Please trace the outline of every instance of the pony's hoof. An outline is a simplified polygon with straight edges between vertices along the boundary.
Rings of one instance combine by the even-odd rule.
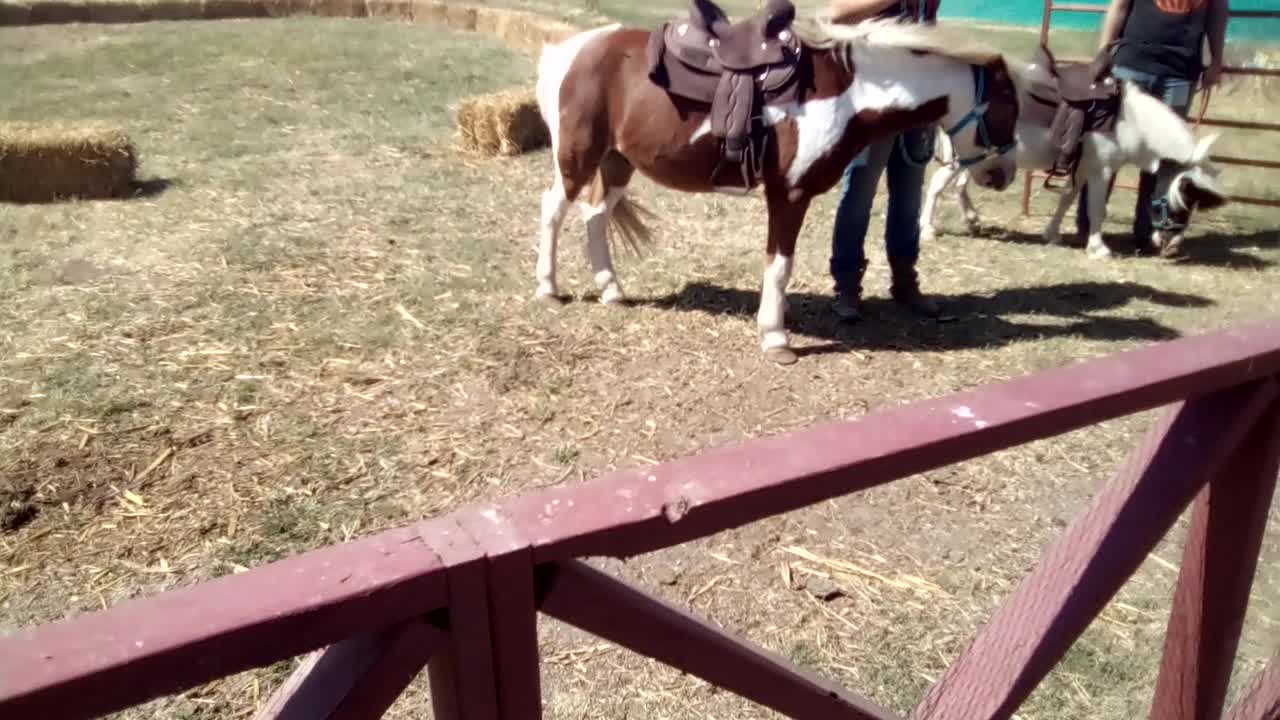
[[[937,238],[937,231],[931,226],[926,226],[921,228],[919,235],[920,240],[926,242],[934,242]]]
[[[601,295],[600,302],[606,306],[619,307],[626,305],[626,299],[621,290],[614,288],[608,288],[603,291]]]
[[[1090,245],[1087,250],[1087,255],[1090,259],[1101,260],[1109,259],[1113,257],[1112,251],[1106,245]]]
[[[1159,253],[1162,258],[1175,258],[1181,256],[1184,238],[1181,234],[1178,234],[1159,245]]]
[[[535,299],[546,305],[553,306],[561,306],[565,304],[565,299],[553,291],[545,291],[541,289],[535,295]]]
[[[1063,244],[1062,236],[1060,231],[1053,230],[1055,231],[1046,231],[1045,236],[1046,243],[1052,246],[1059,246]]]
[[[766,358],[775,363],[781,365],[791,365],[798,362],[798,356],[791,348],[782,346],[768,348],[764,352]]]

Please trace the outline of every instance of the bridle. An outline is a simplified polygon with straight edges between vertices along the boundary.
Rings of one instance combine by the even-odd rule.
[[[986,97],[988,69],[983,66],[971,65],[975,84],[975,107],[946,131],[947,135],[954,141],[955,135],[971,124],[976,123],[977,136],[982,153],[970,158],[957,158],[956,161],[960,168],[967,168],[984,161],[994,156],[1004,155],[1016,147],[1016,136],[1003,145],[996,145],[992,142],[986,116],[990,103]]]

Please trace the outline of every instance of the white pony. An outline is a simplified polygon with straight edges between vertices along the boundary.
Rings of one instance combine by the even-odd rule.
[[[1061,244],[1061,223],[1069,207],[1074,205],[1081,188],[1087,184],[1088,241],[1087,254],[1095,259],[1112,256],[1101,235],[1105,217],[1107,188],[1118,171],[1129,164],[1154,174],[1162,161],[1170,162],[1173,170],[1162,173],[1152,196],[1167,203],[1166,222],[1153,224],[1151,244],[1163,254],[1173,254],[1182,243],[1182,231],[1194,210],[1216,210],[1229,200],[1216,186],[1217,169],[1208,161],[1209,149],[1217,137],[1216,133],[1197,140],[1190,124],[1165,104],[1132,82],[1122,81],[1120,109],[1113,127],[1108,131],[1087,132],[1082,139],[1081,156],[1070,187],[1060,194],[1059,202],[1044,232],[1050,244]],[[958,182],[958,197],[964,218],[971,232],[975,230],[979,216],[967,191],[968,173],[957,160],[945,134],[940,137],[943,166],[932,176],[920,217],[921,238],[929,241],[935,237],[934,217],[939,196],[952,184]],[[1017,129],[1017,165],[1024,169],[1049,169],[1053,164],[1056,152],[1052,145],[1050,129],[1030,114],[1020,113]],[[1045,50],[1039,53],[1043,61],[1030,65],[1039,82],[1054,83],[1057,73],[1054,58]],[[1020,103],[1024,108],[1029,101],[1023,88]]]

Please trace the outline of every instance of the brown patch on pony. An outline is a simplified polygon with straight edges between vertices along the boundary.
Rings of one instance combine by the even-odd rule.
[[[997,57],[983,66],[991,73],[991,81],[987,86],[987,96],[984,100],[987,104],[986,121],[991,140],[998,147],[1015,141],[1021,104],[1019,90],[1003,57]]]
[[[1193,210],[1209,211],[1219,209],[1229,203],[1229,197],[1210,188],[1200,186],[1190,178],[1184,176],[1179,179],[1178,189],[1185,205]]]

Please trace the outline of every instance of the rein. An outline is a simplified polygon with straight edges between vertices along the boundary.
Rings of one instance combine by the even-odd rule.
[[[1016,137],[1004,145],[996,146],[992,143],[986,117],[989,103],[986,99],[986,68],[976,65],[971,65],[975,83],[975,107],[945,132],[954,140],[954,136],[969,125],[976,123],[979,145],[984,151],[974,157],[955,160],[961,168],[967,168],[983,161],[995,155],[1003,155],[1016,147]]]

